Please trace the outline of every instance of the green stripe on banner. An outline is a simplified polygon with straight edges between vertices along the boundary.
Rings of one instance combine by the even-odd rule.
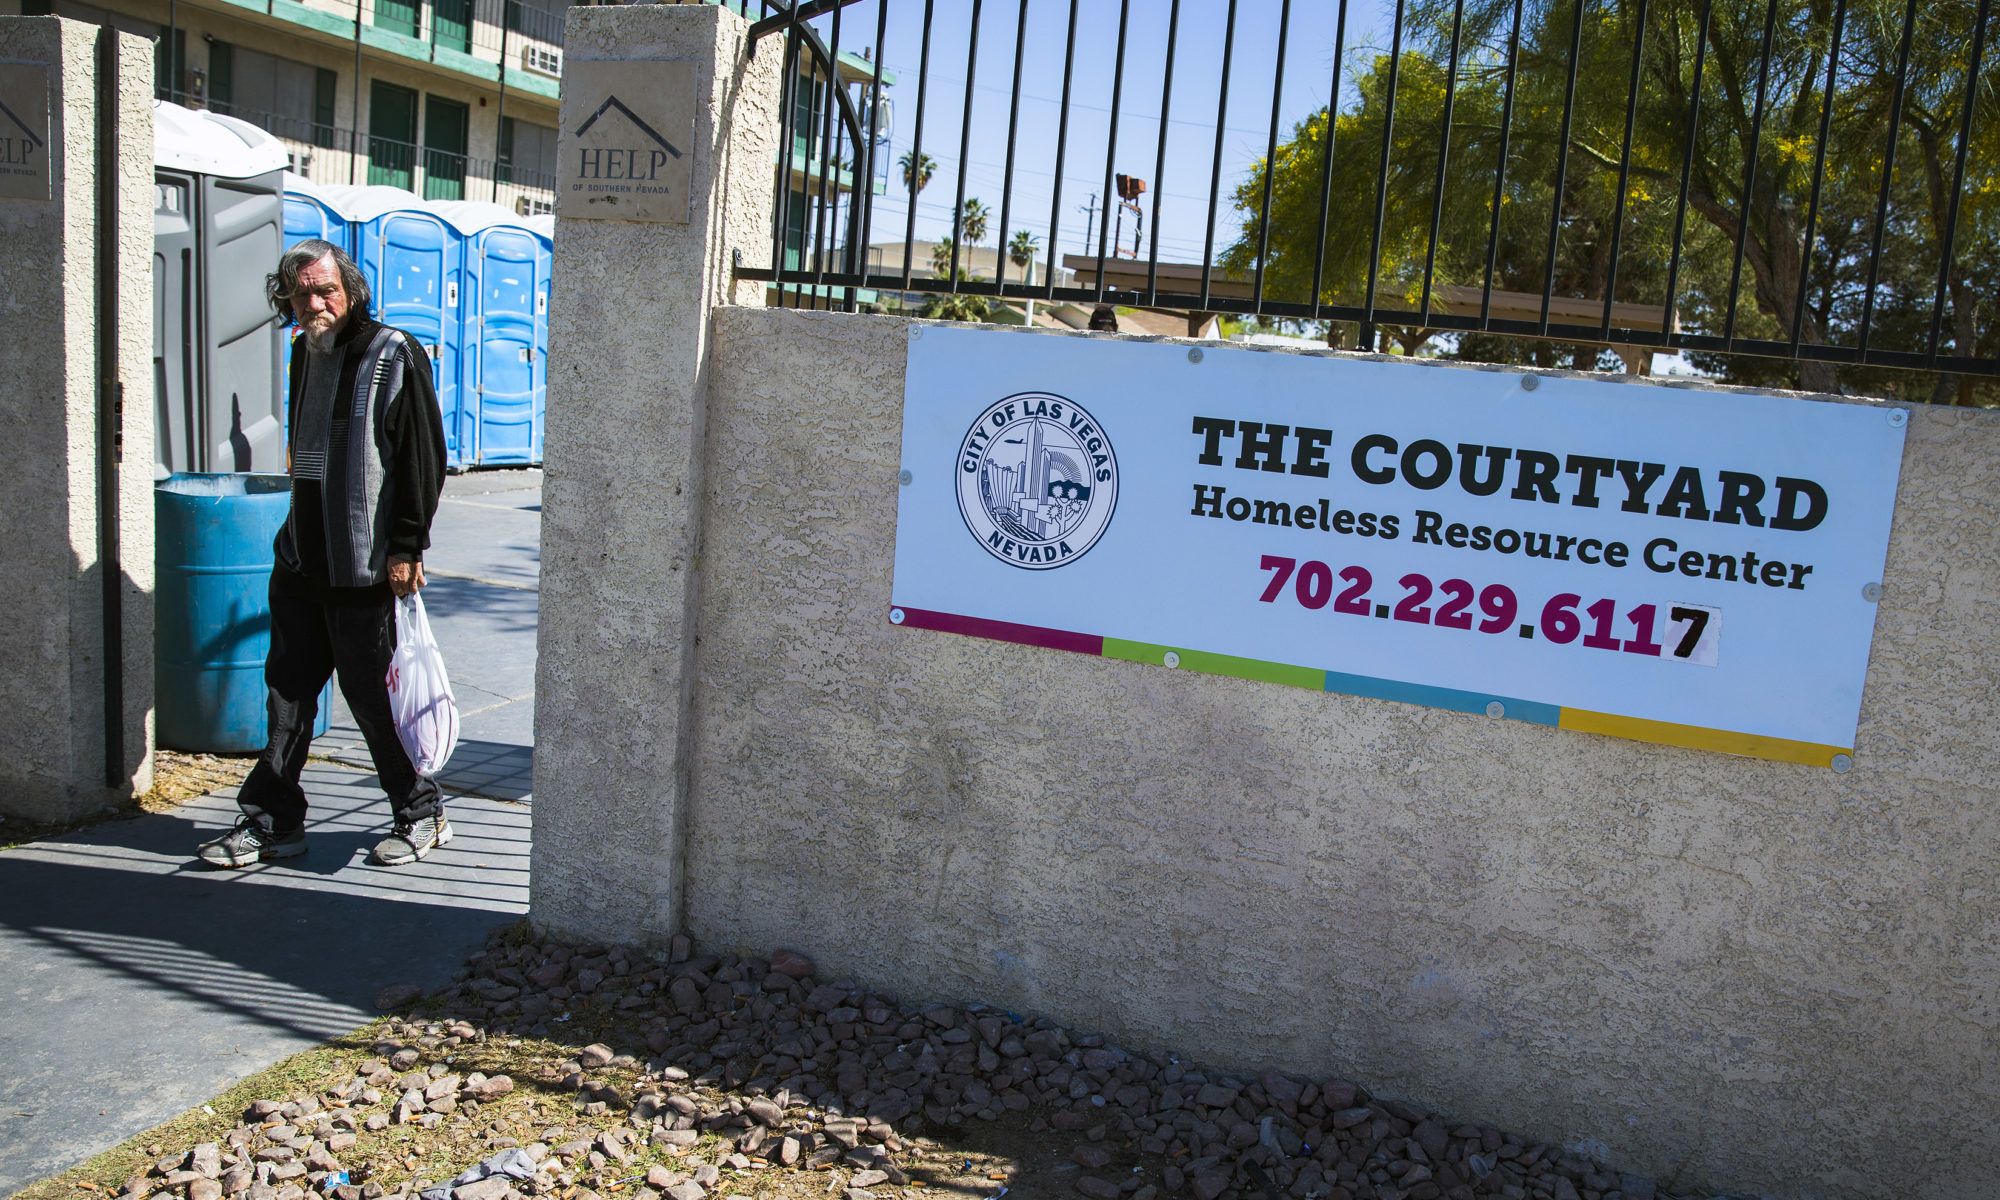
[[[1106,637],[1103,642],[1103,657],[1162,666],[1168,653],[1176,653],[1180,669],[1321,691],[1325,689],[1326,673],[1322,670],[1186,649],[1128,641]]]

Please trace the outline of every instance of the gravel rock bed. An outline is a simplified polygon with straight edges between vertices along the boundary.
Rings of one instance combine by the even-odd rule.
[[[312,1095],[256,1101],[223,1139],[161,1157],[120,1193],[134,1200],[169,1192],[190,1200],[369,1200],[414,1194],[433,1181],[409,1178],[393,1184],[370,1140],[410,1142],[432,1131],[476,1132],[484,1149],[521,1146],[536,1163],[535,1176],[460,1185],[456,1200],[554,1196],[567,1200],[696,1200],[731,1195],[844,1195],[845,1200],[946,1195],[913,1175],[986,1123],[1011,1127],[1065,1161],[1043,1180],[1098,1200],[1291,1196],[1300,1200],[1681,1200],[1653,1182],[1491,1127],[1455,1121],[1344,1082],[1267,1072],[1252,1078],[1204,1069],[1165,1053],[1136,1053],[1038,1019],[978,1005],[912,1008],[852,984],[820,982],[809,959],[784,949],[765,957],[697,954],[679,937],[666,953],[521,941],[519,929],[495,937],[442,993],[419,1000],[412,989],[389,989],[379,1006],[400,1011],[414,1001],[427,1015],[391,1019],[354,1076]],[[577,1027],[614,1031],[521,1079],[453,1069],[470,1051],[532,1039],[562,1041]],[[518,1089],[562,1096],[573,1119],[555,1127],[513,1131],[498,1118]],[[987,1198],[1009,1191],[1003,1175],[979,1186]],[[814,1172],[809,1190],[781,1183]]]

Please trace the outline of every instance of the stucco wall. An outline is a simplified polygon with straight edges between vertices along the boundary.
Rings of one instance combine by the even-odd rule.
[[[118,33],[120,373],[125,392],[124,457],[119,480],[124,674],[124,786],[105,787],[103,581],[98,535],[98,286],[95,236],[97,192],[96,125],[97,27],[51,18],[0,18],[0,61],[50,64],[55,81],[50,117],[52,196],[48,200],[0,199],[0,346],[7,347],[0,384],[0,561],[10,581],[8,615],[0,628],[0,813],[45,821],[71,818],[150,786],[153,635],[152,431],[150,419],[152,195],[152,49],[144,39]]]
[[[677,857],[660,849],[681,843],[685,728],[700,543],[699,508],[711,309],[731,296],[731,247],[745,246],[747,263],[768,262],[781,54],[747,55],[747,20],[715,6],[573,7],[567,19],[566,55],[574,77],[596,60],[685,60],[696,64],[690,222],[678,225],[558,217],[550,340],[567,349],[553,357],[548,387],[541,619],[537,661],[535,899],[569,931],[609,939],[640,939],[678,923],[682,893]],[[563,152],[583,118],[572,113],[564,123]]]
[[[1597,1138],[1618,1163],[1680,1180],[1793,1195],[1989,1197],[2000,1099],[2000,754],[1994,743],[2000,637],[2000,413],[1914,409],[1854,769],[1845,775],[889,626],[906,326],[893,318],[727,308],[715,313],[704,433],[685,857],[685,928],[709,946],[805,950],[822,970],[905,995],[984,1000],[1241,1069],[1269,1066],[1350,1077],[1377,1091],[1562,1143]],[[536,879],[588,869],[599,848],[544,838],[538,811]],[[666,933],[635,898],[624,927],[632,940]],[[560,927],[569,915],[559,898],[537,896],[537,916]],[[675,848],[644,848],[665,875]],[[621,620],[646,624],[645,596]]]

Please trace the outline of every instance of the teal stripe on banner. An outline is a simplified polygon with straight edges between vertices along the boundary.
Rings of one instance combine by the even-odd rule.
[[[1497,700],[1504,705],[1504,718],[1549,726],[1558,726],[1561,712],[1560,706],[1501,696],[1406,683],[1398,681],[1327,671],[1325,687],[1327,691],[1484,715],[1489,703]]]

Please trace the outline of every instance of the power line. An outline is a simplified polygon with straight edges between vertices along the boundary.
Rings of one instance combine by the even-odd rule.
[[[1168,124],[1212,130],[1212,125],[1198,120],[1187,118],[1169,118]],[[1069,108],[1110,114],[1112,110],[1107,107],[1085,103],[1072,99]],[[1120,116],[1143,122],[1158,123],[1158,114],[1133,113],[1129,110],[1121,110]],[[998,94],[1013,95],[1012,89],[990,84],[974,84],[974,90]],[[1060,100],[1023,91],[1020,98],[1060,107]],[[1232,126],[1224,126],[1226,131],[1261,139],[1267,134],[1267,130],[1250,130]],[[930,74],[930,79],[963,84],[965,78],[934,71]],[[909,73],[906,68],[895,68],[900,73]]]

